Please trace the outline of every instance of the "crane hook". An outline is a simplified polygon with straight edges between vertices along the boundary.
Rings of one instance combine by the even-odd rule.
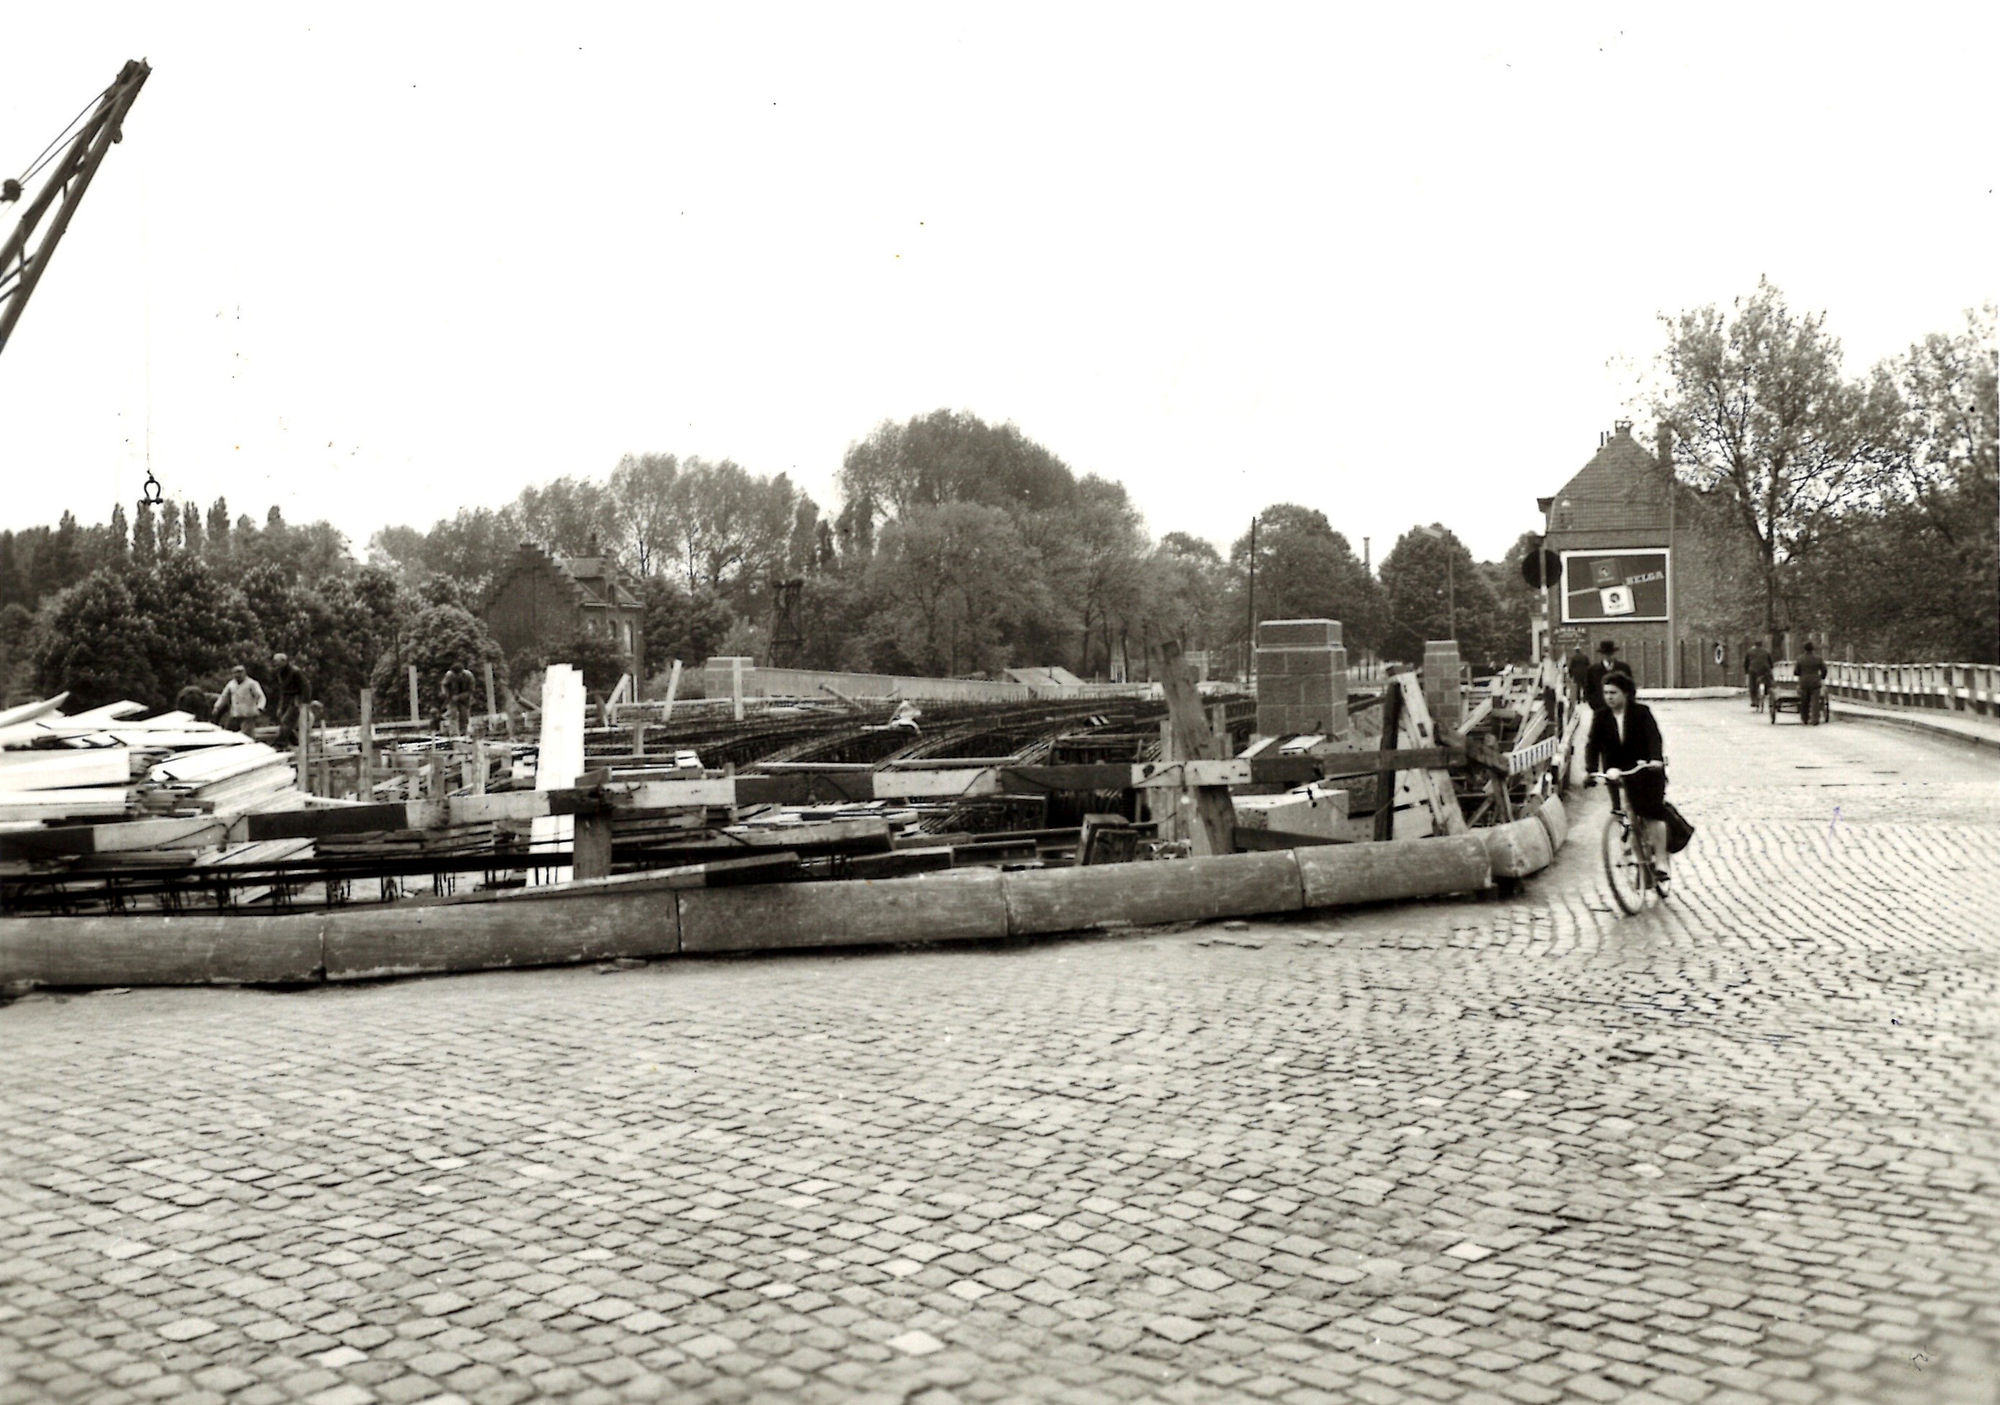
[[[163,489],[149,469],[142,491],[142,504],[159,505],[163,500]]]

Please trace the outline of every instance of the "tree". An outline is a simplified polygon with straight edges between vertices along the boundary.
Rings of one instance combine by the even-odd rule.
[[[1334,530],[1323,512],[1286,502],[1269,507],[1258,517],[1255,589],[1257,619],[1329,618],[1341,621],[1347,648],[1358,650],[1380,646],[1384,616],[1380,590],[1342,534]],[[1231,629],[1230,637],[1240,639],[1247,627],[1250,549],[1248,531],[1232,545],[1230,563],[1234,577],[1232,620],[1246,622]]]
[[[416,664],[419,674],[418,698],[421,715],[430,715],[438,708],[438,692],[444,673],[462,661],[478,676],[483,663],[495,666],[496,682],[506,682],[509,674],[503,652],[479,618],[460,608],[448,605],[427,607],[414,614],[402,631],[396,648],[383,654],[376,662],[370,678],[378,698],[404,698],[407,688],[407,665]]]
[[[733,587],[739,609],[747,608],[749,595],[761,586],[784,560],[798,494],[784,473],[767,479],[750,474],[731,460],[712,463],[691,457],[682,463],[674,487],[678,516],[677,565],[690,589],[701,587],[720,592]]]
[[[126,627],[142,641],[162,692],[144,700],[163,706],[182,686],[208,679],[217,680],[235,662],[263,675],[269,654],[259,618],[244,590],[229,576],[206,562],[182,553],[160,561],[152,571],[131,571],[128,576],[135,615]]]
[[[604,484],[566,476],[522,490],[513,508],[525,535],[558,555],[572,556],[619,554],[623,529],[615,496]]]
[[[675,491],[680,465],[673,454],[649,453],[622,457],[610,478],[610,492],[634,571],[643,578],[659,570],[662,558],[673,558],[680,537],[679,518],[683,501]]]
[[[707,589],[688,590],[675,575],[657,574],[641,580],[637,591],[644,608],[642,627],[646,657],[644,668],[650,674],[664,668],[676,657],[692,667],[716,653],[735,619],[727,605]]]
[[[1879,484],[1868,434],[1870,399],[1861,387],[1841,378],[1839,342],[1825,331],[1825,314],[1795,316],[1769,280],[1761,280],[1755,294],[1735,301],[1729,315],[1712,305],[1663,320],[1670,336],[1660,363],[1665,383],[1653,407],[1671,435],[1675,473],[1702,487],[1713,486],[1727,497],[1741,530],[1753,541],[1763,564],[1764,629],[1776,635],[1784,569],[1809,554],[1816,537],[1838,513],[1863,503]]]
[[[129,528],[128,521],[122,502],[114,505],[108,524],[105,559],[98,564],[121,564],[129,559]]]
[[[1023,515],[1023,539],[1037,557],[1063,622],[1076,632],[1075,668],[1085,676],[1107,670],[1115,646],[1141,611],[1141,566],[1147,547],[1142,518],[1122,485],[1091,475],[1077,483],[1071,501],[1062,507]]]
[[[857,514],[849,529],[859,547],[882,516],[899,517],[912,510],[961,500],[999,507],[1018,514],[1047,510],[1068,501],[1075,488],[1075,475],[1060,459],[1011,425],[989,426],[971,413],[939,410],[900,425],[885,420],[868,438],[848,448],[838,478],[843,499]]]
[[[202,512],[192,500],[182,507],[182,534],[183,549],[194,555],[205,555],[205,541]]]
[[[1049,592],[1008,514],[1001,509],[968,502],[949,502],[940,506],[915,508],[883,528],[879,550],[869,566],[869,587],[878,604],[870,621],[870,646],[877,663],[893,670],[944,676],[998,667],[1007,661],[1006,641],[1011,631],[1051,610]]]
[[[1525,653],[1526,637],[1509,638],[1490,586],[1464,544],[1447,529],[1434,523],[1430,532],[1416,528],[1401,536],[1383,560],[1379,571],[1389,619],[1382,646],[1384,656],[1410,662],[1420,661],[1427,640],[1457,638],[1462,658],[1469,662],[1515,658]]]
[[[104,567],[50,600],[36,622],[30,646],[40,690],[46,695],[68,691],[70,711],[80,711],[129,698],[157,705],[161,697],[160,682],[148,657],[143,632],[133,627],[139,611],[122,571]]]
[[[150,502],[141,501],[133,524],[132,541],[132,560],[134,565],[142,570],[150,568],[158,561],[158,554],[154,508]]]
[[[210,555],[220,558],[227,558],[232,551],[231,530],[231,520],[225,497],[219,496],[211,506],[208,513],[206,537]]]

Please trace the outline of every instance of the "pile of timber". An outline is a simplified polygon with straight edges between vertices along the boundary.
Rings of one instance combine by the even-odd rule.
[[[291,759],[263,744],[177,711],[144,718],[145,707],[129,700],[70,715],[60,711],[67,694],[0,712],[0,821],[12,832],[30,831],[50,823],[202,814],[231,815],[302,805],[304,797],[294,789]]]
[[[260,871],[312,859],[315,844],[308,835],[253,839],[244,828],[245,816],[300,810],[309,798],[295,787],[292,758],[248,737],[176,711],[146,717],[144,705],[127,701],[65,714],[66,694],[0,712],[0,876],[10,880],[1,906],[132,911],[126,895],[136,890],[150,898],[173,887],[223,894],[226,903],[252,903],[274,892],[274,883],[238,877],[237,870]]]

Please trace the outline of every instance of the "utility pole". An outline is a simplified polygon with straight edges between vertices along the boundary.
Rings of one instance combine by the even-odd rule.
[[[1246,682],[1254,682],[1255,630],[1257,617],[1255,598],[1255,573],[1257,553],[1257,536],[1258,518],[1253,515],[1250,530],[1248,593],[1246,631],[1246,661],[1244,673]]]

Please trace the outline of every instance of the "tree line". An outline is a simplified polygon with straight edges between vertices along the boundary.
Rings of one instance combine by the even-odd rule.
[[[0,532],[0,679],[10,700],[68,689],[80,706],[127,697],[166,707],[190,686],[212,690],[233,661],[262,674],[275,650],[302,658],[334,717],[353,717],[359,689],[373,685],[401,701],[406,666],[417,663],[425,691],[453,660],[492,664],[502,686],[559,656],[581,664],[591,687],[607,687],[623,664],[604,640],[589,634],[508,659],[478,614],[524,540],[561,555],[607,555],[621,561],[645,607],[646,672],[723,653],[812,667],[952,676],[1058,663],[1085,677],[1146,676],[1150,649],[1163,640],[1216,655],[1218,671],[1241,666],[1251,618],[1330,617],[1343,621],[1350,655],[1417,660],[1425,640],[1454,633],[1470,661],[1523,660],[1537,598],[1519,569],[1541,538],[1525,530],[1500,562],[1479,562],[1442,523],[1414,527],[1367,564],[1322,510],[1295,502],[1268,505],[1225,547],[1185,532],[1151,538],[1124,485],[1075,469],[1014,426],[942,410],[877,427],[845,452],[831,515],[784,476],[670,452],[626,456],[601,478],[565,476],[529,488],[503,507],[468,507],[428,528],[385,526],[358,559],[331,525],[231,515],[226,502],[117,505],[105,522]],[[1713,619],[1689,622],[1725,638],[1803,628],[1878,658],[1992,661],[2000,647],[2000,475],[1996,475],[1994,309],[1848,380],[1823,315],[1796,315],[1767,282],[1727,310],[1707,306],[1669,319],[1649,408],[1668,435],[1684,551],[1722,585]]]

